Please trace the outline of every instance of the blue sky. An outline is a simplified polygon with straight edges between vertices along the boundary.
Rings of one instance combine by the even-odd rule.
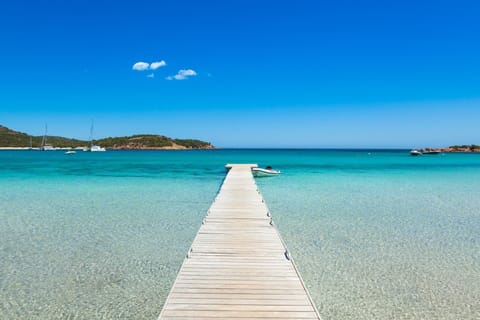
[[[91,1],[87,0],[57,1],[16,1],[2,2],[0,13],[0,124],[34,134],[42,134],[46,121],[51,134],[88,139],[91,118],[95,120],[95,137],[151,133],[183,138],[200,138],[221,147],[406,147],[441,146],[459,143],[480,143],[480,1],[249,1]],[[138,62],[148,63],[148,70],[138,71],[132,67]]]

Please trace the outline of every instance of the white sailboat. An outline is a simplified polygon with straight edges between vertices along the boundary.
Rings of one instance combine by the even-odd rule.
[[[103,147],[96,145],[91,145],[90,148],[90,152],[103,152],[107,150]]]
[[[41,145],[40,150],[45,151],[55,151],[56,149],[51,145],[47,144],[47,134],[48,128],[46,123],[45,125],[45,131],[44,136],[43,136]]]
[[[94,124],[92,119],[92,121],[90,133],[90,139],[89,146],[86,150],[85,148],[84,151],[97,152],[103,152],[107,150],[103,147],[93,144],[93,134]]]

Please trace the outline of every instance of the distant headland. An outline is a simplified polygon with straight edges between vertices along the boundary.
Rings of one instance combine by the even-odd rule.
[[[463,153],[476,152],[480,152],[480,146],[478,145],[473,144],[471,145],[455,145],[447,147],[441,148],[431,148],[415,149],[417,150],[427,152],[451,153]]]
[[[108,149],[119,150],[175,150],[198,149],[216,149],[213,145],[208,142],[195,139],[175,139],[160,135],[146,134],[141,134],[137,135],[120,137],[111,137],[94,140],[92,142]],[[0,125],[0,148],[17,148],[21,149],[38,148],[42,145],[43,136],[34,136],[24,133],[15,131],[4,126]],[[87,141],[56,136],[46,136],[48,144],[56,148],[80,148],[87,147],[91,142]]]

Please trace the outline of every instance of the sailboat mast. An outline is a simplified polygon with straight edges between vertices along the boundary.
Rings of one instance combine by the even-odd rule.
[[[41,147],[42,151],[47,143],[47,132],[48,128],[46,123],[45,126],[45,130],[44,135],[42,139]]]
[[[90,144],[89,142],[90,146],[90,150],[92,148],[93,142],[93,135],[94,123],[92,118],[90,133],[90,139],[89,137]]]

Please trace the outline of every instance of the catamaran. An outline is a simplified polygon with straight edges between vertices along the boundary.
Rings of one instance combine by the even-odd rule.
[[[103,152],[107,150],[103,147],[96,145],[91,144],[89,152],[90,151],[91,152]]]

